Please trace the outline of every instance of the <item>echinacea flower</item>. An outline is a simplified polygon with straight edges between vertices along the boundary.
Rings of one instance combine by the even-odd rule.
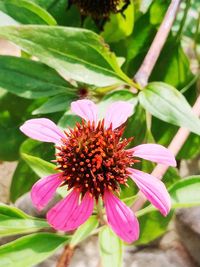
[[[122,11],[129,5],[130,1],[131,0],[123,0],[124,5],[121,10],[119,8],[120,0],[106,0],[102,1],[96,0],[69,0],[69,6],[73,4],[77,5],[82,15],[89,15],[96,19],[101,18],[107,18],[111,12],[114,13],[116,13]]]
[[[32,200],[35,206],[40,210],[51,200],[59,186],[67,185],[70,192],[67,197],[60,201],[51,209],[47,212],[47,220],[55,229],[65,231],[70,231],[75,229],[86,221],[93,211],[95,202],[101,197],[105,207],[108,223],[112,229],[120,238],[129,243],[138,239],[139,233],[139,227],[137,219],[129,207],[124,204],[115,194],[120,192],[120,185],[126,185],[127,180],[131,178],[146,197],[165,217],[168,214],[171,204],[169,195],[162,181],[149,174],[133,168],[134,163],[137,157],[174,167],[176,164],[175,158],[169,150],[160,145],[154,144],[144,144],[128,149],[125,148],[131,140],[126,138],[122,139],[123,129],[123,125],[132,113],[132,104],[122,101],[116,102],[110,105],[103,120],[98,120],[97,116],[98,114],[97,107],[91,100],[79,100],[71,103],[71,108],[74,113],[82,118],[82,123],[77,123],[74,129],[62,132],[53,122],[44,118],[27,120],[20,128],[22,132],[33,139],[45,142],[52,142],[56,144],[57,151],[56,158],[58,173],[43,178],[36,182],[32,189],[31,194]]]

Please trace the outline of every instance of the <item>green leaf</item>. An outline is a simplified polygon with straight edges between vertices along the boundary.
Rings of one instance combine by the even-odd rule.
[[[64,129],[70,128],[74,128],[75,124],[77,123],[75,122],[81,122],[81,118],[73,114],[72,115],[70,111],[67,111],[61,118],[58,123],[58,126]]]
[[[69,5],[68,4],[69,0],[47,0],[49,1],[43,0],[30,0],[33,2],[41,6],[46,9],[49,13],[53,15],[53,16],[57,21],[59,25],[71,26],[76,27],[80,27],[81,25],[81,18],[79,10],[77,9],[75,5],[71,6],[70,9],[65,8]]]
[[[10,191],[10,197],[13,202],[19,197],[30,190],[33,185],[38,179],[38,177],[32,169],[21,158],[14,173],[12,180]],[[27,139],[28,140],[24,141],[20,148],[20,153],[23,154],[28,155],[32,154],[31,155],[37,158],[41,158],[41,157],[48,161],[53,160],[55,151],[54,146],[53,146],[48,143],[36,141],[35,140]],[[49,165],[50,163],[41,160],[40,162],[39,160],[39,166],[35,166],[35,169],[36,167],[38,173],[43,174],[49,173],[52,169],[54,165]],[[30,164],[34,165],[31,160]],[[41,167],[41,164],[45,164],[43,165]]]
[[[52,160],[55,156],[55,147],[51,144],[34,140],[30,139],[26,139],[22,144],[20,148],[20,153],[24,153],[30,155],[44,159],[47,161],[48,161]]]
[[[0,147],[0,160],[6,161],[10,161],[17,160],[19,155],[18,151],[19,151],[20,144],[24,141],[25,137],[20,133],[19,129],[19,125],[11,115],[8,111],[3,111],[5,112],[0,111],[0,140],[1,138]]]
[[[75,246],[81,242],[89,236],[92,232],[94,230],[98,227],[98,218],[95,216],[91,216],[84,224],[79,227],[73,235],[70,244],[73,246]]]
[[[191,176],[179,181],[170,188],[170,195],[172,199],[172,204],[173,208],[182,208],[186,207],[199,206],[200,204],[200,193],[199,195],[200,189],[200,175],[196,176]]]
[[[151,204],[149,206],[137,212],[137,214],[140,224],[140,239],[135,244],[140,245],[146,244],[153,240],[157,238],[166,232],[169,223],[171,219],[173,214],[173,209],[167,217],[163,217]],[[169,191],[172,201],[172,209],[181,208],[191,207],[200,205],[200,176],[191,176],[177,182],[169,189]]]
[[[170,187],[181,179],[179,172],[177,168],[169,167],[165,174],[164,173],[163,179],[162,179],[166,187],[168,188]]]
[[[200,187],[200,176],[198,175],[196,176],[190,176],[181,180],[178,181],[171,186],[168,190],[171,197],[172,203],[172,209],[188,207],[196,206],[200,205],[200,196],[196,193],[199,191]],[[156,210],[155,206],[150,205],[137,212],[137,216],[142,216]]]
[[[9,56],[0,56],[0,88],[6,89],[8,91],[21,97],[33,99],[44,97],[52,96],[56,95],[60,93],[65,93],[69,92],[73,93],[74,90],[69,83],[59,76],[56,71],[41,63],[27,59]]]
[[[0,0],[0,10],[12,17],[17,21],[18,21],[24,24],[42,24],[55,25],[57,24],[54,18],[45,10],[36,4],[31,2],[27,0]]]
[[[168,7],[170,3],[170,1],[168,0],[162,1],[164,0],[156,0],[158,1],[153,1],[153,3],[150,9],[150,23],[152,24],[156,24],[156,25],[161,23],[162,22]]]
[[[29,216],[19,209],[14,207],[3,204],[0,204],[0,215],[2,215],[6,216],[10,218],[17,219],[26,219],[30,217],[31,216]]]
[[[197,134],[200,134],[200,121],[197,116],[194,115],[190,106],[182,94],[173,87],[164,83],[158,82],[153,82],[148,84],[146,88],[139,94],[139,100],[142,106],[148,110],[151,114],[160,119],[166,122],[172,123],[172,124],[187,128],[191,131]]]
[[[122,84],[126,83],[133,84],[133,82],[123,73],[118,65],[116,57],[108,48],[103,39],[92,31],[77,28],[38,26],[8,26],[6,27],[1,27],[0,32],[0,36],[13,42],[30,54],[36,56],[42,62],[57,70],[62,76],[68,79],[73,79],[77,81],[102,87],[117,84]]]
[[[6,161],[10,161],[18,159],[19,155],[19,145],[23,142],[25,138],[20,131],[19,127],[23,120],[28,116],[30,116],[29,108],[31,110],[32,101],[23,99],[11,94],[0,88],[0,140],[1,138],[0,147],[0,160]]]
[[[62,94],[57,95],[50,99],[37,109],[33,111],[33,115],[42,114],[44,114],[56,112],[65,110],[65,111],[69,109],[71,104],[71,102],[75,100],[75,94],[64,93]]]
[[[55,165],[48,162],[44,160],[37,157],[32,156],[24,153],[21,153],[22,159],[24,159],[26,162],[37,175],[42,178],[42,177],[50,175],[54,173],[57,173],[56,169],[55,171],[56,166]]]
[[[116,236],[108,226],[104,226],[100,232],[99,235],[99,246],[101,259],[102,261],[102,265],[105,267],[115,266],[116,267],[120,267],[123,265],[122,264],[123,244],[119,237]]]
[[[29,216],[28,216],[19,210],[13,207],[8,206],[0,204],[0,235],[1,237],[6,236],[29,233],[38,231],[44,228],[45,228],[49,227],[48,223],[44,220],[33,218]]]
[[[192,159],[197,157],[200,153],[200,136],[198,136],[192,133],[193,134],[190,134],[177,156],[177,159]]]
[[[150,78],[150,81],[162,81],[173,86],[179,90],[188,84],[188,82],[192,80],[193,75],[190,69],[190,63],[187,57],[182,48],[180,43],[176,41],[175,37],[171,37],[167,42],[163,49],[159,58],[157,62]]]
[[[146,135],[146,117],[145,110],[140,106],[142,105],[137,105],[135,112],[128,120],[126,128],[125,127],[124,137],[128,138],[133,137],[134,137],[134,139],[131,143],[129,147],[132,147],[140,144],[143,143],[144,140]]]
[[[61,246],[69,242],[69,237],[60,236],[55,234],[45,233],[37,233],[20,238],[14,241],[0,247],[0,257],[1,267],[29,267],[37,264],[43,261],[50,256]]]
[[[152,241],[164,234],[166,231],[169,223],[172,217],[173,212],[170,213],[167,217],[163,217],[161,213],[158,211],[155,210],[151,211],[150,213],[150,211],[145,214],[138,217],[139,222],[140,226],[140,235],[139,240],[134,243],[136,245],[143,245],[147,244]]]
[[[22,195],[30,190],[32,186],[38,179],[38,177],[31,169],[23,160],[20,160],[16,168],[12,178],[12,181],[10,189],[10,199],[13,203],[14,202]]]
[[[119,41],[120,40],[128,36],[132,33],[134,25],[134,5],[132,0],[131,0],[129,5],[123,13],[123,16],[121,13],[115,14],[111,14],[111,15],[107,23],[105,24],[103,33],[102,34],[106,41],[110,43]],[[124,4],[124,2],[122,2],[119,8],[122,8]],[[114,31],[112,30],[115,29]]]
[[[11,17],[0,10],[0,16],[1,18],[0,22],[0,26],[8,26],[15,25],[19,25],[19,22],[16,21]]]

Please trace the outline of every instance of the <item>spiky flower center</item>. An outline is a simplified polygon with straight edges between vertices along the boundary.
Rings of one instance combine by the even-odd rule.
[[[90,192],[97,200],[100,195],[103,196],[105,189],[107,189],[118,192],[120,184],[126,184],[128,176],[126,169],[135,162],[131,154],[125,150],[125,148],[131,140],[129,139],[121,139],[123,132],[123,128],[112,130],[112,125],[106,130],[104,126],[104,121],[100,121],[96,127],[93,122],[93,124],[82,121],[82,123],[77,123],[75,128],[65,133],[67,138],[62,140],[63,144],[56,148],[60,151],[56,155],[56,160],[58,164],[58,169],[62,171],[64,180],[64,184],[68,184],[68,189],[74,188],[78,188],[83,195],[87,192]]]
[[[79,8],[82,15],[89,15],[95,18],[108,17],[111,12],[113,13],[117,13],[119,11],[118,9],[119,3],[120,5],[120,0],[71,0],[71,3],[76,4]],[[123,0],[123,2],[128,4],[129,2],[129,0]]]

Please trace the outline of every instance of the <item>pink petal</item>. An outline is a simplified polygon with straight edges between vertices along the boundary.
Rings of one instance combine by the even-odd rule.
[[[130,208],[128,207],[114,195],[110,192],[107,190],[104,195],[104,200],[106,211],[108,222],[108,223],[114,232],[123,240],[128,243],[130,243],[138,239],[139,237],[139,224],[137,219],[134,215]]]
[[[55,123],[48,119],[44,118],[39,118],[41,119],[32,119],[25,122],[20,128],[20,129],[24,134],[33,139],[45,142],[49,142],[58,143],[60,142],[61,138],[65,138],[65,136]]]
[[[126,150],[133,153],[133,156],[142,158],[148,160],[150,160],[154,162],[163,164],[169,166],[176,166],[176,161],[174,156],[170,150],[160,145],[156,144],[142,144],[128,150]]]
[[[49,176],[43,178],[36,182],[32,188],[31,193],[32,202],[37,208],[39,210],[43,209],[53,197],[56,191],[56,190],[62,182],[61,174],[59,173],[55,174],[53,174]]]
[[[92,213],[94,208],[94,198],[88,193],[86,193],[82,200],[81,204],[74,210],[73,211],[70,216],[69,215],[66,221],[63,230],[66,231],[70,231],[75,229],[85,222],[89,217]]]
[[[50,225],[52,225],[52,227],[58,230],[63,230],[65,227],[66,222],[73,212],[78,206],[78,203],[80,194],[81,193],[76,190],[73,190],[67,197],[60,201],[51,209],[49,211],[47,214],[47,219]]]
[[[126,169],[130,172],[130,176],[137,185],[141,191],[146,197],[155,207],[159,209],[161,213],[165,216],[169,213],[171,206],[171,201],[170,196],[163,182],[151,175],[138,170],[133,169],[131,168]]]
[[[84,99],[82,100],[75,101],[71,103],[71,108],[72,112],[73,112],[82,118],[87,121],[94,122],[95,122],[96,125],[97,119],[97,108],[95,104],[92,101]]]
[[[112,122],[112,129],[114,129],[118,127],[125,122],[132,113],[133,111],[133,107],[130,103],[123,101],[119,101],[110,105],[106,113],[105,120],[105,126],[106,128],[110,127],[110,126]]]

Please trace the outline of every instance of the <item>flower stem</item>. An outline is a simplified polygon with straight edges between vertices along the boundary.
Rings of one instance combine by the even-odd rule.
[[[64,250],[58,262],[56,267],[68,267],[72,257],[74,253],[74,248],[68,245],[66,246],[65,246]]]

